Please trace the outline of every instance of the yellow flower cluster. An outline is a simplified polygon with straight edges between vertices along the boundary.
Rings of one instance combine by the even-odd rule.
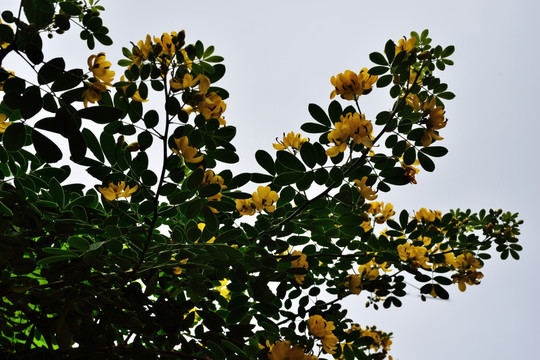
[[[414,246],[407,242],[397,246],[399,256],[401,260],[409,262],[413,267],[418,268],[423,267],[428,268],[427,264],[428,260],[427,254],[428,250],[425,246]]]
[[[308,320],[308,328],[310,333],[321,341],[324,351],[329,354],[334,354],[338,344],[339,340],[332,332],[335,328],[335,327],[332,321],[326,321],[322,316],[318,315],[312,315]]]
[[[382,224],[395,215],[395,211],[393,209],[393,205],[390,203],[385,204],[384,202],[378,202],[377,201],[369,203],[370,207],[367,212],[371,214],[376,217],[375,218],[376,223]]]
[[[363,177],[361,180],[355,179],[354,180],[357,186],[357,189],[364,198],[371,201],[376,199],[377,197],[376,191],[374,191],[371,187],[366,185],[367,177]]]
[[[350,100],[354,100],[359,96],[371,92],[373,84],[377,81],[378,77],[376,76],[371,76],[368,72],[367,68],[363,68],[358,74],[347,69],[344,73],[341,73],[336,76],[332,76],[331,81],[332,85],[336,88],[331,92],[330,98],[333,99],[336,95],[340,95],[343,99]]]
[[[268,212],[272,212],[275,211],[275,204],[279,198],[277,192],[271,190],[270,186],[260,186],[257,188],[257,192],[254,192],[251,199],[236,199],[236,210],[242,215],[254,215],[256,210],[260,212],[264,209]]]
[[[457,273],[452,276],[453,282],[458,284],[458,288],[462,292],[466,290],[466,285],[475,285],[480,284],[479,279],[483,278],[483,273],[476,271],[484,266],[482,264],[478,259],[476,259],[471,253],[467,252],[457,256],[455,262],[455,266]]]
[[[111,63],[106,60],[106,56],[104,52],[101,52],[96,55],[91,55],[88,59],[88,66],[94,78],[91,78],[89,83],[86,83],[86,89],[83,91],[82,96],[85,108],[87,107],[89,102],[94,103],[101,100],[101,93],[107,91],[107,86],[112,86],[112,82],[114,78],[115,72],[110,70]]]
[[[421,208],[420,210],[415,213],[415,219],[420,222],[433,222],[437,219],[440,220],[442,219],[442,215],[440,211],[428,210],[425,208]]]
[[[291,262],[291,267],[294,268],[303,268],[307,270],[309,266],[308,262],[307,261],[307,255],[302,253],[301,251],[293,251],[291,255],[295,256],[299,256],[300,257],[292,261]],[[295,274],[294,276],[296,281],[299,285],[303,285],[304,279],[305,281],[306,274]]]
[[[282,141],[280,141],[276,138],[277,143],[274,143],[273,146],[276,150],[284,150],[290,147],[294,149],[299,150],[303,143],[309,140],[305,138],[302,138],[301,134],[296,134],[293,132],[289,132],[286,136],[285,133]]]
[[[204,99],[198,103],[197,107],[197,111],[200,113],[208,120],[213,118],[218,119],[220,125],[226,125],[226,121],[222,116],[227,106],[226,104],[218,94],[214,92],[210,92],[209,94],[206,94]]]
[[[433,95],[428,101],[421,101],[416,94],[409,94],[405,100],[407,104],[413,108],[415,112],[421,112],[428,116],[427,117],[424,122],[426,127],[420,140],[423,146],[426,147],[430,145],[434,140],[442,140],[444,137],[440,137],[437,130],[439,130],[445,127],[447,122],[444,115],[444,110],[442,106],[436,107],[436,99]]]
[[[119,181],[116,185],[113,183],[108,183],[108,187],[102,188],[104,187],[98,187],[98,189],[107,200],[112,201],[117,199],[123,197],[127,198],[137,191],[139,185],[135,185],[132,189],[128,185],[126,188],[126,183],[123,181]]]
[[[196,156],[198,152],[198,149],[194,147],[187,145],[189,144],[189,140],[187,136],[183,136],[180,138],[174,138],[175,146],[176,144],[176,149],[172,148],[171,150],[175,153],[183,157],[186,163],[200,163],[203,159],[203,155]]]
[[[335,129],[331,130],[327,136],[328,141],[334,145],[325,151],[329,157],[335,157],[340,153],[346,151],[350,139],[352,138],[355,144],[362,144],[366,147],[371,148],[373,144],[372,139],[373,126],[370,120],[365,120],[365,114],[356,113],[348,113],[345,115],[341,115],[340,121],[335,123]]]
[[[312,354],[306,354],[304,348],[297,344],[291,346],[290,341],[278,341],[270,346],[270,350],[267,354],[269,360],[318,360],[318,357]]]

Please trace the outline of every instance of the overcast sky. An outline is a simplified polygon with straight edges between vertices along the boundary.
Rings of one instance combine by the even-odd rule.
[[[539,271],[535,256],[540,253],[540,247],[534,230],[538,216],[536,212],[540,194],[538,190],[538,135],[540,131],[536,108],[539,102],[540,1],[492,1],[315,1],[183,1],[101,0],[107,11],[102,14],[116,44],[91,52],[80,42],[68,42],[79,35],[60,37],[53,42],[54,50],[45,53],[48,58],[69,52],[70,66],[85,68],[88,55],[104,50],[114,64],[121,55],[121,47],[151,35],[185,29],[188,43],[200,39],[206,45],[215,45],[217,54],[224,56],[227,73],[220,85],[231,93],[225,114],[228,124],[236,126],[239,132],[235,141],[241,160],[241,170],[254,171],[258,168],[253,156],[258,147],[272,152],[272,142],[284,132],[299,131],[302,123],[311,119],[306,108],[311,101],[327,108],[331,90],[330,77],[348,69],[356,71],[372,66],[367,55],[374,51],[382,51],[386,41],[428,28],[435,44],[456,45],[455,65],[440,75],[457,97],[446,103],[447,126],[441,132],[450,154],[436,162],[435,173],[422,172],[417,176],[418,184],[399,188],[380,196],[378,200],[392,203],[397,210],[469,208],[475,210],[492,207],[520,213],[525,222],[520,239],[524,248],[521,261],[491,259],[482,270],[485,276],[480,286],[468,287],[466,292],[452,291],[450,301],[421,301],[416,295],[408,296],[403,308],[375,311],[364,308],[365,298],[361,296],[347,301],[351,316],[362,325],[374,325],[395,335],[391,353],[395,359],[427,360],[537,358],[538,325]],[[386,89],[377,89],[360,101],[368,120],[392,104]],[[16,9],[17,0],[1,0],[4,7]]]

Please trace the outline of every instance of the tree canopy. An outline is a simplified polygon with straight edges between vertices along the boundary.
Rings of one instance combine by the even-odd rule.
[[[376,199],[396,186],[414,186],[418,171],[434,172],[436,159],[447,154],[442,137],[447,122],[445,101],[455,98],[437,75],[452,64],[453,46],[434,45],[427,30],[388,42],[368,56],[374,65],[334,75],[328,84],[330,104],[307,106],[312,120],[275,141],[273,154],[261,149],[254,154],[261,171],[234,174],[228,167],[240,161],[232,142],[235,136],[234,119],[226,119],[228,91],[217,84],[225,74],[224,59],[200,41],[188,44],[184,30],[151,35],[121,49],[125,57],[113,66],[104,52],[94,53],[96,42],[107,46],[113,43],[99,14],[105,9],[92,0],[21,0],[19,14],[4,10],[0,27],[0,67],[7,56],[15,56],[28,65],[30,76],[0,68],[0,268],[1,272],[0,353],[11,358],[64,358],[299,359],[389,359],[392,334],[350,318],[340,300],[358,295],[376,309],[402,306],[401,298],[411,291],[425,297],[449,299],[448,287],[457,286],[461,292],[481,282],[483,263],[496,251],[503,258],[519,259],[519,214],[493,210],[443,212],[422,208],[410,213]],[[64,57],[47,58],[46,39],[60,35],[77,27],[88,50],[88,63],[71,70]],[[374,115],[360,111],[371,92],[389,89],[389,107]],[[75,166],[85,169],[94,182],[81,183],[69,176]]]

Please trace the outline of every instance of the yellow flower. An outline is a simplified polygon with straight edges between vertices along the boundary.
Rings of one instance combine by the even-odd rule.
[[[96,55],[91,55],[88,59],[88,63],[89,69],[92,73],[95,78],[101,81],[108,86],[112,86],[111,81],[112,83],[115,73],[115,72],[110,70],[111,63],[108,61],[106,61],[105,52],[101,52]]]
[[[484,276],[482,272],[470,271],[472,272],[468,272],[465,274],[461,275],[455,274],[451,277],[453,277],[453,283],[458,283],[458,287],[461,292],[464,292],[466,289],[466,285],[476,285],[480,284],[479,278],[480,280]]]
[[[345,279],[345,286],[349,288],[350,292],[357,295],[361,292],[362,288],[361,283],[361,277],[358,275],[347,275]]]
[[[253,199],[235,199],[236,206],[236,210],[242,215],[254,215],[256,210],[256,207],[252,200]]]
[[[349,70],[345,71],[345,73],[341,73],[336,76],[332,76],[331,81],[332,85],[336,88],[332,92],[330,98],[333,99],[336,95],[340,95],[343,99],[352,100],[363,94],[368,94],[372,89],[373,84],[377,81],[378,77],[369,75],[367,68],[364,68],[357,74]]]
[[[173,138],[177,148],[175,149],[171,149],[173,152],[183,157],[185,162],[190,163],[200,163],[203,159],[203,155],[197,156],[198,150],[197,148],[188,145],[189,140],[188,140],[187,136],[184,136],[179,139],[177,138]]]
[[[340,153],[346,151],[348,145],[349,137],[349,129],[341,122],[335,122],[335,129],[331,130],[327,136],[328,141],[335,145],[326,150],[326,155],[330,157],[335,157]]]
[[[353,181],[357,184],[357,189],[366,200],[370,200],[371,201],[376,199],[377,197],[376,193],[371,187],[366,185],[366,182],[368,178],[364,176],[361,180],[356,179]]]
[[[428,101],[422,102],[418,97],[416,94],[409,94],[406,98],[406,103],[410,106],[417,112],[421,112],[434,109],[436,105],[436,98],[433,96],[430,101]]]
[[[222,98],[214,92],[210,92],[212,93],[206,95],[205,99],[198,104],[197,109],[207,120],[214,118],[219,120],[220,125],[225,125],[226,123],[225,119],[221,117],[223,113],[226,109],[226,103],[222,101]]]
[[[8,126],[12,124],[10,122],[6,122],[7,118],[7,115],[2,113],[0,115],[0,133],[4,133]]]
[[[333,354],[336,352],[333,350],[337,349],[337,345],[339,341],[339,340],[333,333],[325,335],[321,340],[321,344],[322,343],[324,351],[329,354]]]
[[[198,228],[201,232],[202,233],[206,225],[205,223],[199,223],[197,224]],[[207,241],[205,242],[210,244],[214,243],[215,239],[215,237],[213,237]],[[198,238],[195,242],[196,243],[198,242]]]
[[[107,200],[112,201],[122,197],[128,198],[138,189],[138,185],[136,185],[132,188],[126,185],[124,181],[121,181],[116,184],[110,182],[107,188],[98,187],[98,189]]]
[[[175,275],[179,275],[182,274],[183,270],[183,268],[179,266],[175,266],[174,268],[173,266],[173,272]],[[187,263],[188,259],[184,259],[180,261],[180,263],[185,264]],[[171,260],[175,260],[174,256]]]
[[[187,52],[186,53],[185,49],[181,49],[181,51],[183,58],[185,66],[190,70],[192,69],[192,62],[189,58]]]
[[[88,84],[87,82],[88,87],[83,91],[82,95],[84,106],[84,107],[88,107],[88,102],[93,103],[100,101],[102,97],[100,93],[107,91],[107,88],[105,84],[99,81],[96,81],[96,82]]]
[[[420,140],[423,146],[426,147],[430,145],[434,140],[441,140],[445,138],[440,137],[436,131],[445,127],[446,126],[446,122],[444,114],[444,111],[442,107],[437,107],[429,111],[431,112],[426,122],[427,129],[424,132]]]
[[[398,44],[395,48],[395,54],[397,55],[398,53],[402,51],[406,51],[408,53],[414,49],[416,41],[416,38],[413,37],[408,39],[404,38],[403,39],[399,39]]]
[[[216,183],[220,185],[221,189],[225,189],[228,187],[224,185],[224,180],[221,176],[217,175],[211,170],[206,170],[203,176],[203,181],[202,179],[201,185],[207,185],[212,183]]]
[[[371,135],[373,130],[373,126],[371,121],[365,119],[365,115],[361,114],[354,112],[356,113],[347,113],[345,116],[341,115],[341,121],[349,135],[357,145],[361,143],[366,147],[371,148],[373,144],[372,145]]]
[[[252,194],[252,199],[253,203],[258,211],[262,211],[264,208],[267,212],[271,212],[275,211],[275,203],[279,198],[277,192],[271,190],[270,186],[263,187],[265,186],[258,186],[257,191]]]
[[[204,75],[199,75],[194,78],[190,73],[186,73],[181,80],[175,77],[170,80],[170,85],[172,89],[177,90],[185,89],[187,88],[194,87],[199,83],[199,94],[206,94],[210,86],[210,81],[208,77]]]
[[[284,133],[283,141],[280,141],[276,138],[277,143],[274,143],[273,146],[276,150],[284,150],[289,147],[299,150],[302,144],[307,141],[307,139],[301,137],[301,134],[296,134],[293,132],[291,132],[286,135]]]
[[[216,291],[217,289],[219,291],[221,296],[228,300],[230,300],[230,292],[227,287],[227,285],[229,281],[228,279],[222,279],[224,280],[220,280],[220,285],[216,287]]]
[[[322,338],[327,335],[332,334],[332,332],[335,328],[332,321],[327,322],[321,315],[311,315],[308,320],[308,326],[309,332],[313,335],[318,338]]]
[[[401,260],[410,262],[413,266],[417,268],[422,267],[427,267],[427,263],[428,259],[426,256],[427,248],[420,246],[413,246],[408,242],[404,244],[397,247],[399,256]]]
[[[302,253],[301,251],[292,251],[294,252],[290,255],[297,256],[301,256],[295,260],[291,261],[291,267],[294,268],[301,268],[308,269],[309,265],[307,261],[307,255]],[[300,285],[303,285],[304,279],[305,281],[306,274],[294,274],[296,282]]]
[[[291,347],[290,341],[278,341],[270,346],[270,350],[267,354],[269,360],[318,360],[318,357],[304,353],[304,348],[297,344]]]
[[[163,56],[169,59],[171,59],[174,55],[176,50],[172,40],[174,36],[178,36],[176,32],[171,32],[171,34],[165,33],[162,34],[161,38],[154,37],[154,41],[155,43],[160,45],[161,49],[160,56]]]
[[[415,219],[420,222],[424,221],[427,222],[433,222],[437,219],[441,220],[442,219],[442,215],[440,211],[428,210],[426,208],[422,208],[417,212],[415,214]]]
[[[152,50],[152,43],[150,35],[147,34],[146,37],[145,41],[141,40],[138,41],[137,46],[133,48],[133,54],[131,58],[133,60],[133,64],[140,66],[142,62],[148,59],[149,55]]]
[[[469,252],[465,253],[457,256],[456,261],[456,269],[463,272],[468,271],[475,271],[483,267],[482,263],[477,259]]]

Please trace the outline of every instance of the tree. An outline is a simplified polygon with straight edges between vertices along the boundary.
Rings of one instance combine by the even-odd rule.
[[[3,11],[0,29],[0,64],[6,56],[20,56],[36,74],[23,78],[7,70],[1,70],[0,145],[0,264],[2,272],[0,325],[2,353],[15,358],[89,358],[280,359],[379,359],[388,356],[391,334],[353,323],[339,301],[348,296],[367,296],[368,306],[399,307],[410,280],[418,283],[422,297],[449,298],[446,287],[456,285],[461,291],[480,282],[482,265],[493,245],[502,258],[519,258],[518,215],[495,210],[439,212],[425,209],[397,214],[392,205],[376,202],[378,193],[416,182],[415,173],[435,170],[434,158],[444,156],[448,150],[439,145],[446,122],[444,101],[455,97],[436,75],[452,64],[453,46],[433,46],[427,30],[385,45],[384,52],[369,54],[375,66],[358,72],[347,71],[331,78],[333,100],[326,109],[311,103],[308,108],[313,120],[300,128],[318,138],[310,140],[292,131],[274,144],[275,156],[261,149],[254,154],[264,172],[233,174],[226,166],[239,161],[232,143],[236,129],[224,120],[228,92],[216,85],[225,73],[223,59],[199,41],[186,45],[184,32],[150,36],[123,50],[125,58],[114,67],[103,53],[89,54],[88,69],[66,69],[64,58],[45,58],[43,36],[59,36],[74,24],[82,28],[81,37],[92,51],[96,40],[105,46],[113,44],[99,15],[104,9],[92,1],[22,0],[20,14]],[[389,87],[393,104],[389,111],[381,111],[372,122],[360,108],[372,89]],[[82,166],[95,180],[95,187],[68,182],[73,166]],[[63,159],[65,144],[69,146],[69,165],[54,166]],[[119,80],[115,72],[123,68],[125,73]],[[50,134],[61,134],[63,143]]]

